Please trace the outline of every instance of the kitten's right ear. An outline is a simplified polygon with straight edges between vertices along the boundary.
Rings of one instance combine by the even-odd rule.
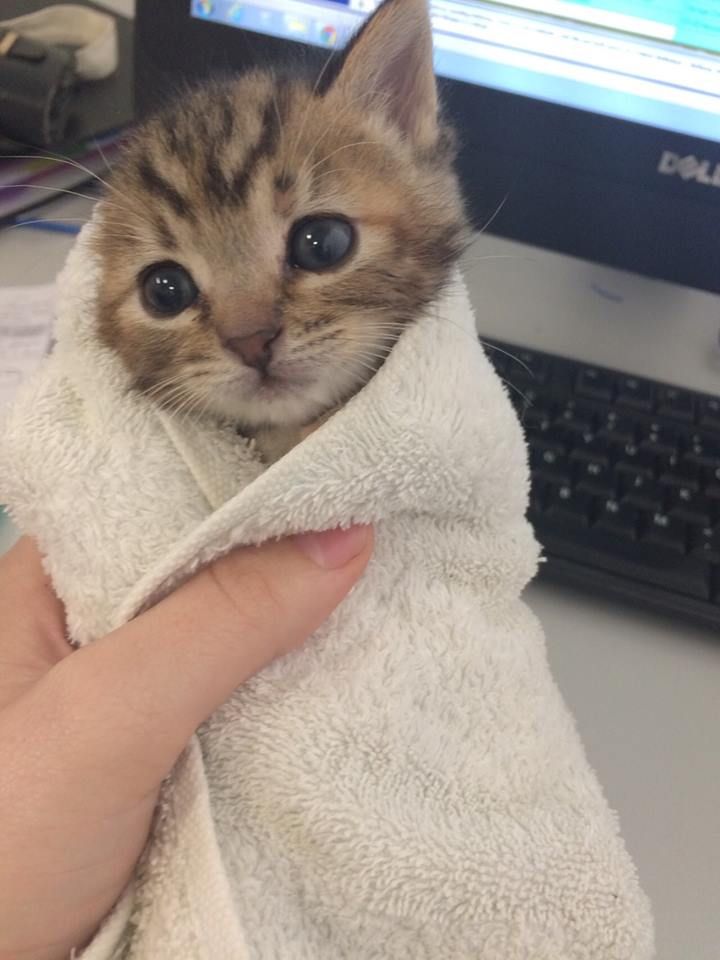
[[[365,98],[369,107],[375,102],[416,146],[432,147],[438,138],[438,109],[436,85],[433,66],[432,32],[427,0],[385,0],[349,43],[325,85],[328,95],[359,103]]]

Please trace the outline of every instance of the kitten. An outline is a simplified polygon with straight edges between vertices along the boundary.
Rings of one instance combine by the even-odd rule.
[[[453,136],[439,121],[427,0],[386,0],[340,55],[328,62],[316,80],[257,71],[228,82],[211,82],[139,128],[111,179],[111,190],[102,204],[97,246],[102,266],[99,320],[101,339],[119,354],[136,388],[169,410],[232,421],[244,435],[259,437],[267,459],[275,459],[365,384],[383,362],[399,335],[440,293],[467,239],[465,215],[453,166]]]

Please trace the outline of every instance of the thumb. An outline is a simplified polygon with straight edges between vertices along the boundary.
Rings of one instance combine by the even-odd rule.
[[[325,620],[358,579],[367,564],[372,548],[372,531],[365,526],[307,535],[260,546],[239,549],[210,565],[153,608],[100,641],[65,658],[45,679],[57,692],[43,702],[60,705],[63,715],[48,728],[62,731],[62,744],[83,743],[70,764],[79,776],[78,762],[87,767],[88,777],[106,779],[110,763],[115,784],[127,777],[140,789],[152,789],[167,774],[197,726],[244,681],[275,658],[299,646]]]

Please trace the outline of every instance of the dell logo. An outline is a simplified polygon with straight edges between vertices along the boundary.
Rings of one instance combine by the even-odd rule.
[[[710,160],[704,159],[700,160],[693,155],[681,157],[672,151],[663,151],[658,167],[658,173],[665,175],[677,175],[686,181],[693,180],[701,184],[720,188],[720,162],[714,163]]]

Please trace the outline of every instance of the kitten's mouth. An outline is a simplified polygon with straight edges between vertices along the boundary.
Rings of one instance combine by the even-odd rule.
[[[210,410],[224,419],[243,424],[249,429],[299,426],[309,424],[337,404],[341,399],[352,395],[361,384],[361,377],[349,377],[342,371],[298,358],[277,358],[263,370],[236,367],[231,375],[213,389]]]
[[[279,372],[276,370],[265,370],[258,373],[258,379],[256,387],[254,389],[261,396],[276,396],[280,393],[301,388],[308,383],[307,378],[295,374],[294,376],[286,372]]]

